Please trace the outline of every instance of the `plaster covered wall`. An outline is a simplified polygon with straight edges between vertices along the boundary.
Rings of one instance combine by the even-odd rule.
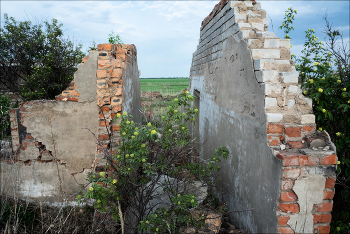
[[[253,64],[247,44],[244,40],[237,41],[233,36],[229,36],[226,41],[226,45],[220,59],[214,63],[205,65],[201,76],[191,76],[191,91],[196,90],[200,92],[200,105],[199,110],[200,114],[199,125],[199,141],[205,143],[199,153],[206,156],[213,155],[219,146],[227,146],[230,152],[230,156],[227,163],[225,162],[221,171],[223,187],[222,196],[223,201],[227,202],[229,210],[246,210],[254,207],[257,212],[244,212],[234,213],[230,216],[235,224],[241,224],[240,228],[247,229],[254,233],[275,233],[277,222],[275,211],[277,204],[281,166],[280,160],[274,157],[266,142],[266,117],[264,109],[264,94],[256,80],[254,74]],[[261,217],[270,217],[262,220]]]
[[[106,162],[102,151],[107,145],[110,137],[114,139],[116,145],[119,136],[117,132],[119,124],[111,119],[116,115],[124,110],[133,113],[137,121],[141,121],[141,114],[138,110],[141,105],[136,49],[134,45],[119,45],[103,44],[98,46],[99,51],[91,51],[89,56],[85,57],[74,75],[74,79],[68,87],[54,100],[40,100],[21,103],[20,108],[10,111],[13,148],[14,153],[8,157],[1,157],[1,193],[29,200],[39,201],[53,205],[61,205],[67,201],[75,204],[75,198],[81,187],[87,184],[85,177],[89,171],[105,168]]]
[[[253,209],[255,211],[236,212],[230,213],[231,222],[254,233],[311,233],[315,232],[328,233],[330,228],[331,215],[337,157],[335,153],[335,148],[326,132],[316,132],[315,117],[312,112],[312,101],[303,96],[298,79],[299,75],[290,56],[290,40],[277,38],[275,34],[267,31],[268,23],[265,11],[260,8],[260,4],[254,1],[230,1],[222,0],[216,5],[211,13],[202,22],[199,43],[193,57],[190,75],[190,91],[199,98],[193,103],[199,110],[199,117],[193,133],[201,145],[195,149],[205,158],[209,158],[220,145],[228,147],[230,154],[228,162],[222,164],[221,179],[222,179],[221,190],[216,191],[223,201],[227,202],[229,211],[239,211]]]

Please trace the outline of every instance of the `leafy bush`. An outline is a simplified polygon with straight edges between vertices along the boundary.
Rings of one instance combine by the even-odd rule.
[[[350,230],[349,224],[350,220],[350,120],[350,54],[349,50],[342,40],[342,36],[338,30],[332,30],[326,15],[324,18],[326,22],[326,27],[325,32],[328,40],[324,44],[315,34],[314,29],[308,29],[305,33],[305,42],[301,57],[296,60],[296,70],[300,72],[300,77],[302,84],[304,94],[313,100],[313,110],[316,117],[316,121],[319,131],[326,130],[337,147],[337,154],[340,165],[338,164],[336,194],[342,194],[335,197],[335,204],[342,204],[341,211],[333,214],[332,233],[342,233]],[[290,22],[291,14],[293,11],[290,7],[286,12],[285,20],[281,27],[287,35],[293,27],[285,22]],[[337,42],[341,38],[341,43]]]
[[[50,22],[46,21],[33,24],[29,21],[17,21],[12,17],[4,14],[5,21],[0,30],[1,34],[0,37],[0,84],[12,92],[19,93],[24,100],[45,99],[53,99],[65,89],[72,80],[74,72],[78,69],[75,67],[79,64],[85,54],[81,51],[82,45],[76,45],[68,39],[63,38],[62,24],[58,24],[58,20],[54,19]]]
[[[167,113],[161,117],[161,128],[157,128],[150,122],[144,125],[138,125],[132,121],[132,116],[126,113],[117,115],[116,121],[120,124],[121,143],[116,152],[112,155],[112,149],[104,148],[104,154],[109,164],[107,172],[93,172],[88,175],[88,179],[92,184],[88,191],[78,196],[78,200],[89,199],[95,199],[94,207],[102,211],[107,211],[112,213],[115,220],[120,222],[123,228],[129,224],[134,230],[128,229],[129,233],[137,233],[137,230],[158,233],[171,232],[181,225],[186,224],[199,225],[203,223],[191,217],[191,210],[197,207],[200,194],[196,194],[201,186],[215,186],[214,173],[220,170],[219,164],[222,158],[227,159],[229,150],[221,146],[209,160],[191,157],[192,141],[187,126],[187,122],[193,123],[195,118],[198,114],[198,110],[190,107],[194,97],[186,92],[171,101]],[[169,202],[169,206],[159,206],[154,203],[154,199],[160,188]],[[186,188],[192,186],[197,186],[196,191],[189,192]],[[180,113],[181,105],[184,113]]]
[[[123,43],[119,35],[117,34],[116,36],[113,31],[107,36],[109,36],[108,40],[110,44],[119,44],[123,45]]]
[[[8,97],[9,96],[4,95],[0,93],[0,135],[1,133],[0,139],[2,139],[7,136],[7,135],[9,132],[10,122],[9,111],[12,107],[12,106]]]

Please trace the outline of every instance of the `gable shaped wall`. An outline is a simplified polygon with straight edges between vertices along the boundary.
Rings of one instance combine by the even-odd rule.
[[[119,45],[103,44],[98,46],[98,51],[90,51],[89,55],[85,57],[74,75],[74,79],[65,91],[56,97],[56,100],[40,100],[21,103],[20,108],[10,111],[13,149],[14,153],[8,157],[1,157],[1,192],[7,195],[47,203],[53,205],[60,205],[65,201],[75,202],[76,193],[80,191],[82,185],[88,183],[85,179],[87,173],[93,170],[102,170],[106,164],[102,150],[107,147],[110,135],[114,142],[112,149],[116,147],[119,137],[119,126],[117,122],[111,120],[118,113],[125,111],[134,115],[136,123],[141,121],[141,115],[139,110],[141,106],[140,95],[140,88],[137,63],[137,51],[134,45]],[[97,140],[102,144],[97,147]]]
[[[193,132],[203,145],[198,148],[198,153],[207,158],[214,154],[214,150],[220,146],[227,146],[231,154],[228,160],[222,164],[221,179],[221,190],[217,192],[228,205],[229,211],[239,211],[253,209],[255,211],[235,212],[230,214],[231,221],[236,225],[253,233],[300,232],[300,233],[329,232],[330,214],[334,189],[336,156],[335,149],[326,132],[316,132],[311,100],[303,96],[298,81],[298,74],[290,57],[290,40],[276,38],[274,33],[267,31],[268,23],[265,11],[260,8],[260,4],[254,1],[227,1],[221,0],[202,22],[199,43],[193,57],[190,75],[190,91],[200,98],[195,104],[199,109],[199,121]],[[321,147],[313,150],[312,145]]]

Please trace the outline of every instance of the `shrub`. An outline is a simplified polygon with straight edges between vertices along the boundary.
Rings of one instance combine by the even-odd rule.
[[[8,132],[9,134],[10,121],[9,114],[9,110],[14,106],[12,106],[8,97],[9,96],[4,95],[0,93],[0,135],[0,139],[2,139],[7,136]]]
[[[132,116],[126,113],[118,114],[116,120],[120,125],[121,142],[114,155],[112,148],[104,149],[104,154],[108,162],[107,172],[92,172],[87,177],[92,186],[85,192],[77,197],[80,202],[83,198],[95,200],[94,205],[98,210],[111,212],[115,220],[120,222],[123,228],[129,225],[128,233],[137,233],[138,230],[157,233],[172,232],[180,225],[186,224],[199,225],[200,221],[191,217],[191,210],[199,205],[199,199],[203,194],[198,193],[202,188],[205,193],[205,186],[215,186],[215,173],[220,170],[219,164],[222,158],[226,159],[228,155],[228,149],[221,146],[209,160],[191,157],[192,141],[187,123],[193,123],[195,118],[198,114],[198,110],[190,107],[194,97],[186,92],[171,101],[167,113],[161,117],[161,128],[157,128],[150,122],[144,125],[138,125],[132,121]],[[168,205],[157,205],[155,197],[163,196],[163,200],[168,200]],[[197,189],[191,191],[190,186]],[[184,110],[181,114],[181,105]]]

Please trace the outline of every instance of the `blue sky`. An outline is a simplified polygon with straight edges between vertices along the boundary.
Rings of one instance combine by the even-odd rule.
[[[108,35],[112,30],[121,36],[124,43],[136,45],[138,52],[138,65],[141,72],[141,77],[188,77],[193,54],[198,43],[200,26],[202,21],[219,1],[85,1],[0,1],[1,7],[1,25],[3,25],[3,14],[6,13],[17,20],[33,20],[34,18],[50,20],[55,17],[63,25],[64,35],[79,42],[84,45],[85,52],[94,39],[97,44],[108,42]],[[316,36],[323,41],[325,36],[322,32],[325,27],[324,14],[328,12],[328,20],[333,24],[333,28],[343,32],[344,40],[349,43],[349,1],[258,1],[271,19],[269,31],[274,31],[278,37],[283,38],[284,34],[278,28],[283,20],[285,10],[289,7],[299,10],[294,24],[296,30],[291,33],[293,47],[292,52],[299,56],[304,40],[304,31],[310,28],[315,28]]]

